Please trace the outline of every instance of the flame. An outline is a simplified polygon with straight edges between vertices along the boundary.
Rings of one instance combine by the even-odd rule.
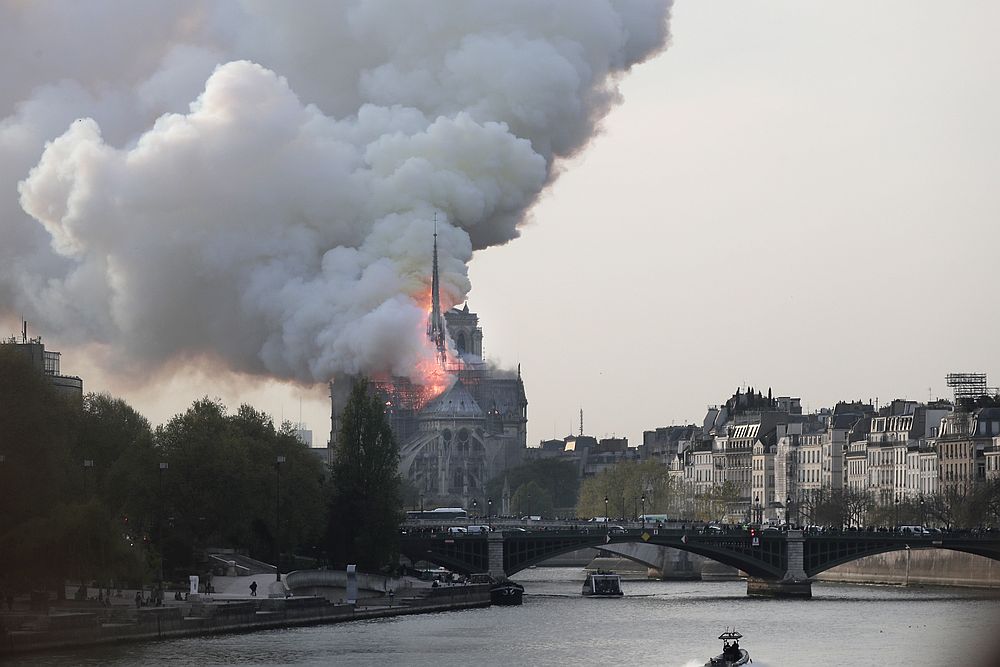
[[[376,383],[390,398],[386,402],[386,408],[390,410],[396,408],[420,410],[428,403],[451,388],[457,378],[457,372],[464,368],[464,363],[451,347],[446,347],[443,361],[435,345],[425,336],[431,313],[431,295],[428,289],[413,297],[415,301],[426,313],[418,334],[425,342],[425,354],[416,364],[407,378],[385,377],[376,378]]]

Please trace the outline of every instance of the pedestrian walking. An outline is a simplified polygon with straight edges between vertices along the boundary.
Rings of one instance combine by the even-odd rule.
[[[256,597],[257,593],[257,586],[258,586],[256,581],[252,581],[252,582],[249,587],[250,589],[251,595],[252,597]]]

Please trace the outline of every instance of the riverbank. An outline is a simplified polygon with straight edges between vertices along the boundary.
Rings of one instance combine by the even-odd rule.
[[[943,549],[911,549],[902,551],[896,551],[865,557],[834,567],[815,576],[815,581],[862,584],[915,585],[1000,589],[1000,562],[978,555]],[[693,554],[691,558],[695,565],[695,577],[705,581],[727,581],[739,579],[743,575],[735,568]],[[608,569],[635,574],[646,569],[646,565],[625,558],[597,557],[588,566],[592,568]],[[651,578],[686,578],[674,575],[667,576],[650,568],[648,572]]]
[[[1000,588],[1000,562],[977,555],[941,549],[910,549],[910,550],[890,552],[862,558],[838,566],[817,575],[815,580],[842,583],[946,586],[980,588]]]
[[[0,658],[27,652],[244,632],[457,610],[489,606],[489,585],[450,585],[421,591],[419,595],[395,598],[390,596],[360,600],[356,603],[333,603],[321,597],[269,598],[173,603],[166,606],[131,609],[122,606],[88,609],[79,605],[51,608],[48,614],[4,614],[3,619],[7,631],[0,633]]]

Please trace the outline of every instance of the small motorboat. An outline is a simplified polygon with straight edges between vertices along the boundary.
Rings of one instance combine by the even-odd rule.
[[[514,606],[521,605],[524,591],[523,585],[505,579],[493,583],[490,589],[490,596],[491,604],[503,606]]]
[[[583,596],[600,597],[623,597],[623,592],[621,586],[621,579],[619,575],[614,572],[599,570],[595,573],[588,573],[582,589]]]
[[[734,630],[727,630],[718,637],[724,642],[723,652],[718,656],[711,658],[705,667],[730,667],[746,665],[752,662],[748,652],[739,646],[739,640],[743,636]]]

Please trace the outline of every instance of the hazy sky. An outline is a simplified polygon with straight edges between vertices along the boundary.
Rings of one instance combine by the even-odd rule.
[[[993,31],[1000,22],[1000,4],[988,2],[843,2],[823,5],[798,2],[688,2],[673,7],[673,45],[657,59],[634,70],[621,86],[626,101],[609,116],[604,134],[573,162],[534,213],[534,223],[517,242],[478,254],[472,265],[471,306],[481,314],[488,354],[522,366],[529,402],[529,443],[576,429],[581,406],[587,433],[626,435],[637,444],[644,429],[702,419],[706,405],[724,401],[740,383],[799,397],[812,410],[840,399],[949,396],[943,377],[948,371],[983,371],[1000,384],[1000,300],[997,293],[1000,207],[1000,50]]]
[[[577,430],[582,407],[588,434],[625,436],[638,445],[643,429],[701,420],[706,405],[721,402],[741,384],[799,397],[812,410],[840,399],[946,396],[944,376],[949,371],[983,371],[1000,384],[1000,308],[996,297],[1000,158],[1000,49],[994,35],[1000,16],[997,3],[908,1],[818,3],[680,0],[672,9],[672,46],[622,79],[623,102],[603,121],[603,134],[559,167],[562,175],[535,206],[521,237],[503,246],[475,252],[470,267],[470,308],[480,314],[486,355],[505,367],[521,364],[529,406],[529,444]],[[84,376],[86,390],[120,393],[157,424],[203,395],[218,396],[233,406],[245,401],[295,422],[301,413],[321,444],[328,435],[329,406],[324,386],[310,389],[207,371],[180,370],[174,378],[146,385],[100,368],[55,332],[45,332],[49,347],[63,350],[63,371]],[[17,321],[7,317],[5,330],[16,331]]]

